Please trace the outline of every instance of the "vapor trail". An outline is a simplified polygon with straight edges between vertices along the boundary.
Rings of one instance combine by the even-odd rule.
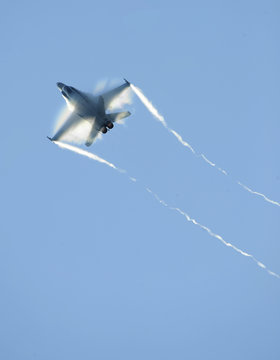
[[[160,121],[163,126],[171,133],[173,134],[182,145],[189,148],[194,154],[196,153],[189,143],[183,140],[181,136],[174,130],[168,127],[166,122],[164,118],[153,105],[147,98],[140,89],[132,84],[130,84],[131,88],[141,101],[156,119]]]
[[[143,93],[142,90],[141,90],[132,84],[130,84],[131,87],[134,92],[146,107],[162,124],[165,128],[168,128],[164,118],[147,98]]]
[[[219,171],[225,175],[228,175],[228,173],[223,169],[219,167],[214,163],[209,160],[204,154],[200,154],[199,156],[201,156],[210,166],[214,167],[219,170]]]
[[[215,233],[209,228],[204,225],[201,224],[194,219],[192,218],[186,213],[179,208],[170,206],[163,200],[159,198],[159,196],[150,189],[149,188],[145,188],[147,192],[154,196],[155,199],[162,205],[166,207],[171,210],[178,212],[181,215],[189,222],[190,222],[204,230],[212,237],[216,238],[217,239],[225,245],[225,246],[230,247],[235,251],[244,256],[250,258],[261,268],[265,270],[271,275],[276,277],[280,280],[280,275],[268,269],[266,265],[256,259],[253,255],[246,252],[240,249],[234,245],[224,240],[223,237]]]
[[[87,157],[94,160],[107,165],[108,166],[120,172],[125,172],[124,170],[117,168],[114,164],[109,162],[102,158],[90,152],[84,150],[78,147],[57,141],[53,141],[54,143],[60,147],[74,152]]]
[[[224,240],[220,235],[216,234],[209,228],[201,224],[184,212],[179,208],[170,206],[155,193],[149,188],[145,187],[145,190],[149,193],[163,206],[171,210],[175,211],[181,215],[184,216],[187,221],[192,223],[197,226],[206,231],[210,236],[215,238],[222,242],[225,246],[230,247],[235,251],[244,256],[250,258],[260,267],[265,270],[271,275],[276,277],[280,279],[280,275],[268,269],[264,264],[259,261],[252,255],[238,248],[232,244]],[[74,146],[57,141],[52,141],[57,145],[62,148],[64,148],[104,164],[122,173],[126,173],[126,171],[122,170],[106,160],[90,152],[84,150],[75,146]],[[137,179],[128,175],[127,175],[129,180],[133,182],[133,183],[137,182]]]
[[[254,191],[240,182],[238,180],[238,184],[246,190],[251,193],[262,197],[266,201],[278,206],[280,206],[280,203],[276,201],[270,199],[263,194],[258,192]]]
[[[131,88],[141,101],[155,118],[160,121],[163,126],[172,134],[173,134],[182,145],[188,148],[194,154],[200,157],[209,165],[216,168],[218,171],[227,176],[229,175],[227,171],[219,167],[213,162],[208,159],[205,155],[201,153],[197,153],[190,144],[183,140],[182,136],[173,129],[169,128],[164,118],[158,111],[154,106],[150,100],[145,96],[141,89],[132,84],[131,83]],[[236,180],[233,180],[245,190],[255,195],[262,197],[265,201],[280,207],[280,203],[276,201],[270,199],[262,193],[251,190],[250,188],[244,185],[240,182]]]

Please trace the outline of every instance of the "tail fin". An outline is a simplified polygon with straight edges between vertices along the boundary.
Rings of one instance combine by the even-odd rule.
[[[120,112],[116,113],[106,114],[106,117],[109,121],[114,122],[115,122],[122,119],[127,117],[131,115],[132,114],[128,111],[124,111],[126,112]]]

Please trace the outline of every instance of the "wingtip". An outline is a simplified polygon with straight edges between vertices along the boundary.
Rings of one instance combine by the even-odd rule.
[[[53,139],[48,136],[47,135],[47,139],[49,139],[52,143],[53,141]]]
[[[130,84],[130,82],[124,78],[124,80],[129,86]]]

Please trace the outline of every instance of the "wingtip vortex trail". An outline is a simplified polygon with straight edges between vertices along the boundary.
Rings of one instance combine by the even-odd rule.
[[[225,241],[222,236],[216,234],[209,228],[201,224],[193,218],[192,218],[186,213],[179,208],[170,206],[148,187],[145,187],[145,190],[153,196],[157,201],[161,205],[171,210],[175,211],[181,215],[184,216],[187,221],[192,223],[197,226],[206,231],[210,236],[215,238],[222,242],[225,246],[230,247],[237,252],[246,257],[250,257],[258,266],[266,271],[270,275],[280,279],[280,275],[274,272],[267,268],[264,264],[259,261],[252,255],[238,248],[234,245],[230,243]],[[108,166],[121,173],[126,172],[125,170],[120,169],[113,164],[106,160],[90,152],[84,150],[78,147],[58,141],[52,141],[57,145],[62,148],[67,149],[74,152],[104,164]],[[127,175],[129,180],[136,184],[137,179],[128,175]]]
[[[238,181],[238,183],[239,185],[250,193],[261,197],[266,201],[270,203],[280,207],[280,203],[276,201],[270,199],[266,196],[263,194],[259,192],[257,192],[251,189],[247,186]]]
[[[123,173],[126,171],[117,167],[113,164],[97,155],[88,151],[82,149],[78,147],[68,144],[58,141],[53,141],[54,143],[60,147],[71,151],[81,155],[84,156],[85,156],[91,159],[104,164],[110,167],[119,172]]]
[[[183,139],[181,135],[173,129],[169,128],[164,118],[155,107],[150,100],[146,97],[141,89],[132,84],[131,83],[131,88],[141,101],[155,118],[160,121],[163,126],[172,134],[176,137],[179,142],[185,147],[186,147],[195,155],[199,156],[210,166],[215,168],[224,175],[227,176],[229,175],[227,171],[218,166],[213,162],[208,159],[205,155],[201,153],[201,154],[197,153],[191,145]],[[261,193],[252,190],[248,187],[237,180],[233,179],[234,183],[235,182],[245,190],[253,194],[261,197],[267,202],[275,205],[280,207],[280,203],[276,201],[270,199],[265,195]]]
[[[157,120],[159,120],[165,128],[167,128],[167,124],[164,118],[153,105],[150,100],[146,97],[141,89],[132,84],[130,85],[135,94],[136,94],[141,101]]]
[[[147,188],[145,189],[162,205],[168,208],[169,209],[177,212],[184,217],[187,221],[192,223],[197,226],[206,231],[210,236],[215,238],[219,240],[220,242],[226,246],[231,248],[238,253],[245,257],[251,258],[258,266],[264,270],[270,275],[280,279],[280,275],[274,272],[267,268],[268,267],[258,260],[251,254],[244,251],[232,244],[226,241],[222,236],[215,233],[209,228],[207,226],[200,224],[196,219],[192,218],[186,213],[184,211],[177,207],[172,207],[170,206],[164,201],[155,193],[151,190],[151,189]]]

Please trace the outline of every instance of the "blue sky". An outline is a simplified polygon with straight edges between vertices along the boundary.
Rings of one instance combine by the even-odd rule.
[[[144,189],[147,185],[171,206],[176,206],[238,247],[251,254],[279,274],[279,208],[245,191],[235,181],[239,181],[277,201],[280,201],[279,142],[279,82],[279,3],[275,1],[161,1],[53,2],[3,2],[0,16],[2,125],[0,175],[1,180],[0,275],[0,354],[3,359],[160,359],[279,359],[279,309],[280,281],[258,267],[252,260],[238,254],[180,216],[162,206]],[[89,149],[139,179],[136,183],[106,166],[60,148],[46,140],[64,103],[55,84],[60,81],[89,92],[103,79],[122,81],[123,76],[140,87],[174,129],[199,152],[227,171],[231,176],[225,176],[185,148],[157,122],[137,98],[129,108],[133,114],[123,126],[117,126]]]

